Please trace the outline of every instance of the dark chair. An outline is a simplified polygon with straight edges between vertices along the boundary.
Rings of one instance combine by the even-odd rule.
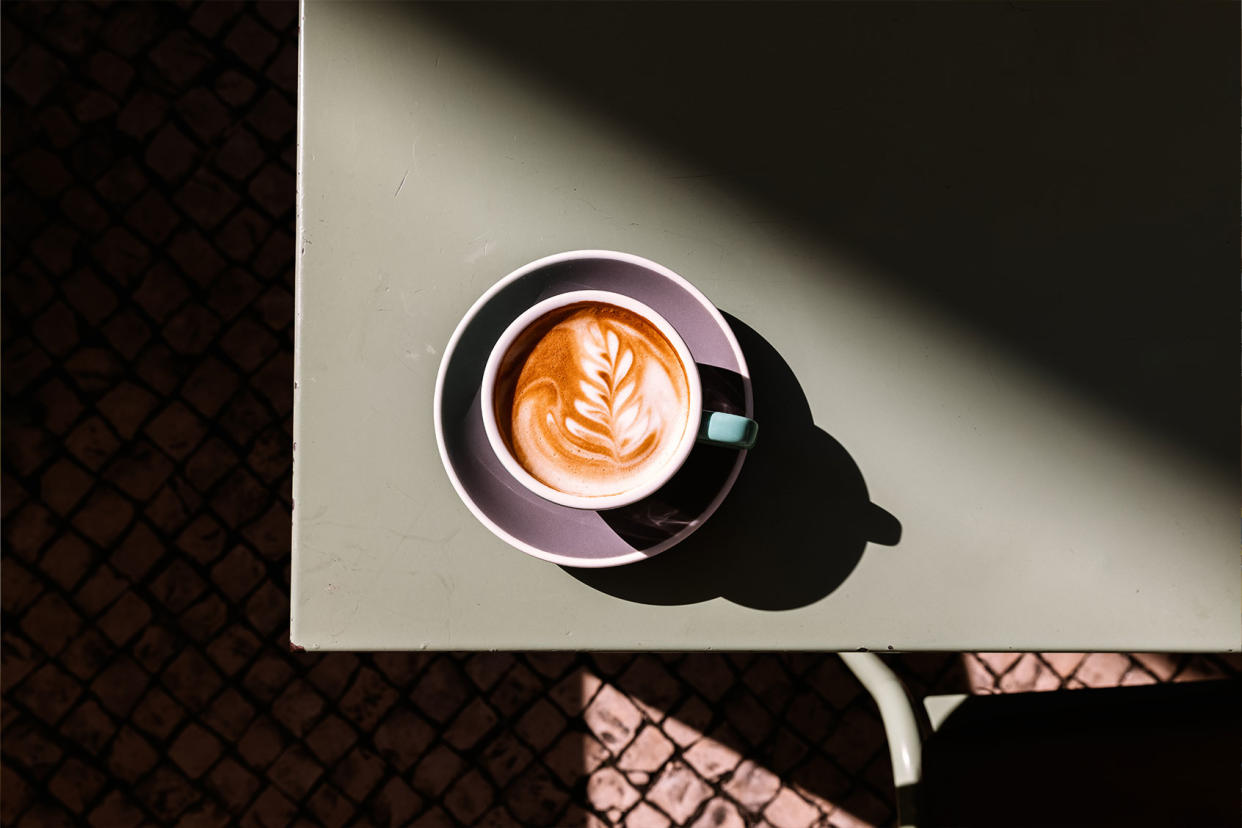
[[[875,655],[855,653],[843,657],[880,705],[893,758],[901,825],[1000,828],[1004,826],[1160,826],[1238,826],[1242,821],[1242,712],[1238,681],[1229,680],[1130,687],[926,699],[929,717],[917,716],[897,680]]]

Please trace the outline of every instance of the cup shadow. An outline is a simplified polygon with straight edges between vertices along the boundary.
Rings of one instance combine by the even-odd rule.
[[[860,560],[868,542],[891,546],[900,542],[901,525],[895,517],[870,500],[862,472],[843,446],[815,424],[809,404],[793,371],[772,345],[747,324],[725,313],[750,366],[755,420],[760,424],[759,441],[746,460],[736,484],[713,518],[681,544],[651,559],[621,567],[602,569],[564,568],[568,574],[595,589],[625,600],[654,605],[682,605],[723,597],[740,605],[763,610],[785,610],[806,606],[829,595],[846,580]],[[734,455],[730,450],[701,446],[691,458],[698,468],[684,468],[674,480],[676,490],[662,490],[652,499],[629,508],[599,513],[608,525],[635,548],[646,548],[685,527],[677,521],[663,522],[664,513],[696,513],[686,499],[712,497],[693,482],[718,477],[719,468],[731,467]],[[713,381],[705,375],[705,388]]]

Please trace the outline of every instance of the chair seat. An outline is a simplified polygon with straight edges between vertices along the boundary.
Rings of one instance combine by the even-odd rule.
[[[971,697],[956,709],[925,743],[919,806],[919,826],[1120,826],[1237,826],[1242,820],[1239,785],[1242,744],[1238,681],[1227,681]]]

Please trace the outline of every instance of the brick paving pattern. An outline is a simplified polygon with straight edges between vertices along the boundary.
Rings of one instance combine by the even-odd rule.
[[[849,826],[888,823],[894,815],[887,755],[877,711],[835,656],[807,654],[311,654],[289,652],[288,637],[296,5],[292,3],[9,3],[3,5],[3,569],[2,758],[0,825],[410,825]],[[916,693],[1005,692],[1188,680],[1239,673],[1238,659],[1204,656],[1000,653],[899,656],[890,660]]]

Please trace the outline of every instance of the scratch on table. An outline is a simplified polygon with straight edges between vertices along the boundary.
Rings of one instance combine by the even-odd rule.
[[[465,262],[469,264],[477,261],[489,255],[496,246],[494,240],[488,239],[465,256]]]
[[[411,292],[403,290],[400,294],[403,310],[406,316],[412,318],[417,318],[418,314],[416,312],[418,306],[412,306],[412,301],[411,297],[419,293],[423,290],[420,288]]]
[[[421,502],[420,499],[401,488],[389,482],[385,483],[386,488],[397,492],[413,502]]]
[[[602,213],[602,211],[592,203],[584,197],[579,196],[575,198],[590,207],[594,211],[598,213]],[[605,216],[609,218],[612,216]]]
[[[362,601],[358,598],[355,602],[353,607],[348,616],[343,619],[339,627],[329,633],[329,636],[335,641],[339,636],[343,634],[348,627],[350,622],[358,613]]]
[[[448,542],[460,532],[460,527],[456,527],[445,536],[439,537],[413,532],[402,532],[398,530],[386,530],[399,536],[400,540],[398,544],[398,549],[405,541],[421,541],[426,543],[439,544]]]
[[[409,168],[407,167],[394,193],[394,199],[398,196],[405,182],[409,172]]]

